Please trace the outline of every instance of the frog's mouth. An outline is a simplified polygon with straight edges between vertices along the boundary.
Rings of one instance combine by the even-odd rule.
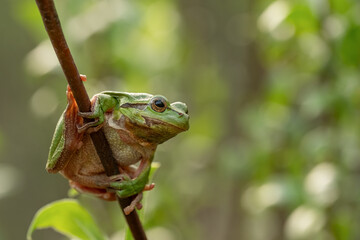
[[[148,127],[157,126],[155,125],[160,125],[164,126],[168,128],[172,128],[177,130],[179,132],[185,131],[189,129],[189,126],[188,121],[183,121],[185,122],[182,126],[178,125],[170,124],[172,123],[165,122],[161,120],[147,117],[145,116],[141,116],[144,118],[145,122],[145,123]]]

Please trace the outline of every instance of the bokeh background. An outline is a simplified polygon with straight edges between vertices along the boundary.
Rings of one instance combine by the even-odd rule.
[[[360,2],[355,0],[178,0],[57,0],[56,4],[68,42],[80,72],[87,75],[86,87],[90,95],[103,90],[146,92],[166,95],[171,101],[182,101],[188,104],[191,117],[191,129],[159,147],[155,159],[162,164],[155,177],[156,189],[147,195],[144,225],[152,239],[163,240],[194,239],[311,240],[360,239],[360,184],[359,119],[360,93]],[[58,118],[66,105],[65,91],[66,82],[45,32],[35,2],[27,0],[2,0],[0,12],[0,240],[24,239],[27,228],[37,209],[50,202],[67,197],[68,183],[61,176],[49,174],[44,170],[51,138]],[[121,239],[124,223],[116,203],[108,203],[82,195],[79,200],[87,207],[101,227],[112,239]],[[36,231],[33,239],[64,239],[61,235],[51,230]]]

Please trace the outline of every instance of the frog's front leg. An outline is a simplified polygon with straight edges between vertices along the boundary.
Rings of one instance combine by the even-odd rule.
[[[91,132],[97,131],[101,128],[105,118],[105,113],[113,109],[117,106],[118,106],[118,101],[113,97],[109,95],[103,94],[96,94],[91,101],[91,112],[78,112],[78,115],[84,118],[93,119],[94,119],[94,121],[86,123],[81,126],[77,127],[79,132],[84,132],[92,128]]]

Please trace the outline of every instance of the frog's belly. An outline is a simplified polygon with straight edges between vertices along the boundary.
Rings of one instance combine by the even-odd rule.
[[[109,126],[104,125],[104,129],[105,135],[110,145],[111,150],[114,157],[117,161],[120,166],[128,166],[132,164],[136,163],[141,160],[142,156],[140,152],[138,151],[138,147],[136,143],[130,144],[123,141],[120,136],[121,132]]]

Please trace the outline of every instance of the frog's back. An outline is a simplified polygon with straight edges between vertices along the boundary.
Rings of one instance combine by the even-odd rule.
[[[124,98],[124,101],[129,102],[149,102],[153,95],[146,93],[134,93],[124,92],[108,91],[104,91],[99,94],[101,94],[108,95],[119,98]]]

